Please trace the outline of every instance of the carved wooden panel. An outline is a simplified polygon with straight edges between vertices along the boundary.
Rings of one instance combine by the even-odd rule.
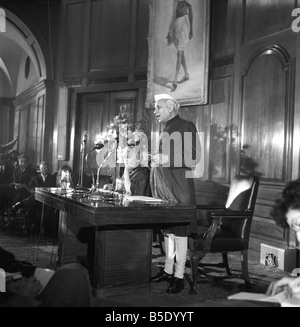
[[[105,70],[114,69],[129,67],[129,51],[130,29],[131,13],[131,7],[128,2],[128,0],[116,0],[112,1],[108,0],[100,1],[94,0],[92,3],[90,26],[90,50],[89,54],[90,62],[89,71]]]
[[[28,134],[28,140],[29,140],[28,144],[27,153],[30,157],[31,161],[35,166],[38,165],[38,161],[36,157],[39,155],[36,152],[37,135],[38,121],[38,109],[37,105],[32,105],[30,111],[29,125]]]
[[[296,6],[296,0],[244,0],[244,10],[245,14],[244,23],[244,40],[245,42],[257,39],[264,36],[280,31],[286,28],[291,28],[292,19],[291,15],[292,11]]]
[[[27,136],[28,130],[28,110],[30,110],[30,106],[28,106],[26,107],[20,111],[20,119],[19,142],[19,149],[18,149],[20,153],[25,153],[26,149],[26,143],[28,135]]]
[[[1,102],[0,104],[0,144],[4,144],[9,142],[10,141],[9,136],[10,118],[10,107],[6,106],[2,106],[1,108]]]
[[[287,173],[287,162],[289,154],[289,146],[288,139],[291,135],[291,131],[289,127],[289,120],[291,115],[291,111],[288,100],[289,94],[288,71],[288,57],[284,57],[282,53],[275,48],[263,51],[250,62],[248,69],[243,79],[243,96],[242,139],[241,168],[248,172],[256,172],[263,180],[277,183],[286,181]]]
[[[65,35],[64,54],[64,74],[83,73],[83,60],[84,46],[85,20],[85,2],[78,2],[76,3],[67,3],[65,10],[65,22],[64,31]]]
[[[21,134],[19,133],[20,127],[20,111],[16,111],[14,115],[14,125],[13,123],[14,129],[14,136],[19,135]],[[17,150],[19,147],[19,141],[18,144],[16,148]]]
[[[43,140],[44,142],[45,119],[45,95],[43,95],[38,98],[37,109],[37,118],[36,139],[36,163],[37,165],[42,161],[46,159],[43,157],[44,153]]]
[[[212,80],[211,88],[212,86],[211,111],[210,138],[209,163],[209,176],[211,180],[218,180],[229,181],[228,173],[229,173],[229,161],[230,135],[231,129],[233,129],[232,138],[233,136],[232,142],[234,142],[235,135],[234,134],[236,127],[231,127],[231,98],[232,94],[231,87],[231,76],[227,76]]]
[[[235,18],[236,10],[236,5],[234,0],[221,0],[223,1],[216,0],[212,0],[212,31],[213,37],[211,37],[211,42],[212,54],[213,58],[217,57],[220,51],[224,53],[221,54],[230,55],[233,51],[224,52],[225,48],[226,49],[231,49],[233,46],[234,48],[235,40],[236,16]]]
[[[94,142],[98,139],[100,134],[105,134],[108,130],[108,124],[119,114],[121,106],[126,106],[128,113],[132,114],[133,122],[138,115],[136,108],[137,104],[137,91],[120,91],[118,92],[104,92],[92,94],[83,94],[81,101],[82,104],[79,108],[77,113],[78,123],[75,142],[75,150],[79,155],[79,147],[84,131],[88,131],[87,144],[87,150],[92,149]],[[89,156],[85,170],[86,174],[90,175],[91,169],[95,174],[98,168],[97,159],[97,151],[92,151]],[[111,175],[115,172],[113,168],[102,167],[101,174],[106,175]],[[79,159],[77,155],[75,167],[77,167]]]
[[[148,45],[147,41],[149,21],[149,1],[147,0],[139,0],[138,2],[137,15],[136,38],[136,60],[135,65],[138,66],[142,66],[147,67],[148,55]]]
[[[87,144],[87,149],[91,149],[93,147],[95,138],[96,135],[107,130],[108,116],[107,105],[108,103],[103,94],[97,94],[93,95],[87,95],[82,98],[82,103],[81,112],[79,112],[77,117],[80,117],[81,123],[80,129],[77,134],[78,136],[78,141],[80,142],[82,138],[80,137],[83,135],[84,131],[88,131]]]
[[[57,160],[67,160],[69,155],[68,150],[69,150],[70,134],[70,128],[68,100],[68,88],[61,86],[57,87],[58,97],[58,101],[57,99],[59,109],[57,113],[57,139],[59,140],[57,143]]]

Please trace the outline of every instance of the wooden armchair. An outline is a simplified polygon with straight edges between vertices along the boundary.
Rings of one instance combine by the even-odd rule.
[[[245,280],[246,286],[250,286],[250,280],[248,272],[248,252],[250,231],[255,205],[259,183],[258,177],[235,176],[230,187],[225,207],[215,206],[197,206],[197,209],[208,209],[207,215],[211,223],[210,227],[206,231],[193,236],[189,237],[190,258],[192,271],[192,276],[190,294],[197,294],[196,289],[199,263],[204,257],[206,253],[222,253],[223,263],[219,264],[207,264],[210,265],[217,265],[226,268],[228,277],[233,277],[228,264],[228,259],[227,252],[241,252],[242,275],[241,277]]]

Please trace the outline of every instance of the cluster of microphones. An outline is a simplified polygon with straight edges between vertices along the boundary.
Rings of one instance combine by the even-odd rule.
[[[91,149],[90,151],[99,150],[103,148],[104,146],[104,144],[102,143],[98,143],[94,144],[94,145]]]
[[[102,141],[98,141],[100,142],[94,144],[94,145],[90,150],[89,152],[91,152],[95,150],[100,150],[104,147],[107,142],[108,144],[108,141],[106,140]],[[82,151],[85,151],[87,142],[87,136],[88,134],[86,130],[83,135],[82,143],[81,148]]]

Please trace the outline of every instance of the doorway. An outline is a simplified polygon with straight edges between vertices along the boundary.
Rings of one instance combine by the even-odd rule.
[[[83,137],[86,132],[87,137],[86,146],[86,154],[89,153],[84,165],[84,173],[87,178],[86,184],[91,183],[92,179],[91,178],[92,174],[96,175],[98,169],[97,158],[97,151],[91,151],[98,136],[103,133],[104,135],[108,130],[108,126],[119,113],[121,107],[126,107],[126,111],[130,114],[133,123],[136,121],[138,113],[137,107],[138,99],[138,90],[130,90],[126,91],[115,91],[94,93],[82,94],[79,99],[78,104],[76,118],[77,123],[76,127],[74,164],[75,171],[80,171],[80,150]],[[106,175],[113,176],[114,173],[113,168],[105,167],[101,170],[101,175]],[[89,187],[92,185],[84,185]]]

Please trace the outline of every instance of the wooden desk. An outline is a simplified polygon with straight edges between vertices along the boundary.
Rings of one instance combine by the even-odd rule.
[[[125,200],[121,201],[116,198],[116,194],[112,193],[108,197],[106,193],[102,193],[104,198],[95,200],[92,194],[72,192],[66,192],[56,188],[37,188],[35,192],[35,199],[60,211],[59,238],[59,258],[62,265],[77,261],[78,256],[87,256],[87,244],[81,243],[77,237],[80,230],[85,227],[90,227],[92,231],[90,238],[95,243],[94,254],[94,264],[91,282],[97,296],[102,296],[131,293],[140,290],[150,289],[153,233],[153,228],[161,228],[165,224],[187,224],[196,220],[196,206],[182,205],[178,203],[163,202],[147,204],[139,201],[129,202]]]

